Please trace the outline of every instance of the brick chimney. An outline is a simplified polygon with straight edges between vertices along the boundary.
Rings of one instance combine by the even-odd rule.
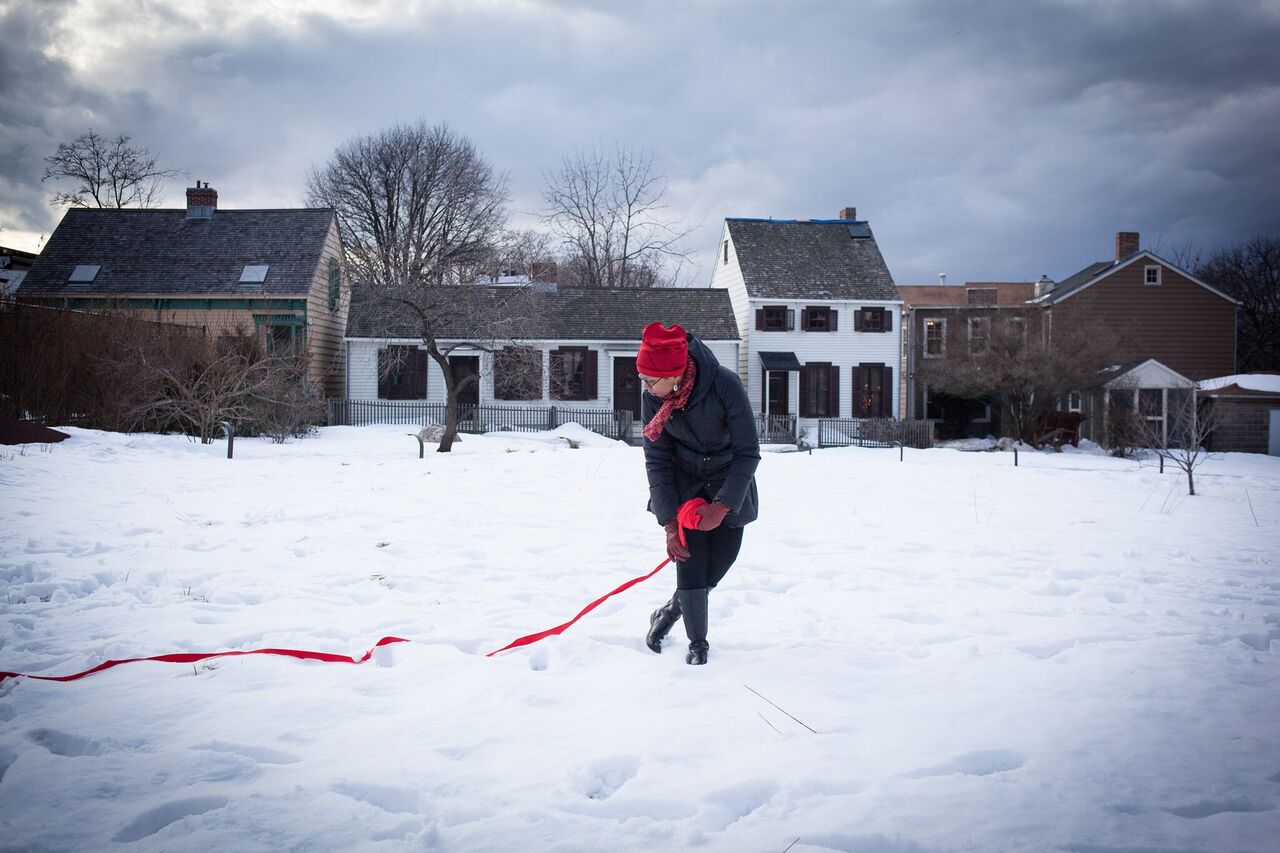
[[[1115,259],[1118,261],[1139,251],[1140,236],[1139,232],[1116,232],[1116,254]]]
[[[217,207],[217,201],[218,195],[216,190],[209,187],[209,183],[197,180],[195,188],[186,188],[187,210],[187,219],[211,219]]]
[[[855,207],[846,207],[841,209],[838,218],[844,220],[857,220],[857,212]]]
[[[556,261],[535,261],[530,263],[531,280],[535,282],[557,282],[558,278],[558,267]]]

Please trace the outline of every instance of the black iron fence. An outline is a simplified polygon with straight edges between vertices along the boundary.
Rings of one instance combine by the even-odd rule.
[[[756,414],[756,427],[760,443],[795,443],[797,439],[796,428],[797,419],[795,415],[774,415]]]
[[[818,447],[858,446],[863,447],[890,447],[902,444],[908,447],[925,449],[934,446],[934,422],[926,420],[903,420],[887,418],[871,418],[867,419],[818,419]]]
[[[630,411],[565,408],[555,406],[541,407],[481,406],[464,405],[459,407],[459,432],[473,434],[507,431],[540,431],[554,429],[562,424],[575,423],[604,436],[625,441],[631,441],[634,416]],[[329,399],[328,424],[358,426],[377,424],[401,424],[421,427],[430,424],[443,424],[448,417],[445,403],[408,403],[384,401]]]

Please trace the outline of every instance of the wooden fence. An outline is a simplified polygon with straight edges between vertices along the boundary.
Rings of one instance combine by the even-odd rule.
[[[479,406],[464,405],[459,408],[459,432],[473,434],[507,431],[536,431],[551,430],[563,424],[576,423],[593,432],[612,438],[630,442],[634,415],[629,411],[543,407]],[[358,426],[377,424],[399,424],[416,426],[445,423],[448,409],[444,403],[405,403],[384,401],[329,399],[328,424]]]
[[[908,447],[925,449],[934,446],[934,422],[927,420],[905,420],[885,418],[865,419],[818,419],[818,447],[858,446],[863,447],[892,447],[901,443]]]
[[[761,443],[778,444],[782,443],[791,444],[797,441],[796,429],[797,419],[795,415],[766,415],[757,413],[755,417],[758,437]]]

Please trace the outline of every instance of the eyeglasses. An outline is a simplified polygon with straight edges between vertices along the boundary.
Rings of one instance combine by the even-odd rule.
[[[659,377],[650,379],[643,376],[638,376],[639,379],[647,388],[651,388],[660,382],[667,377]]]

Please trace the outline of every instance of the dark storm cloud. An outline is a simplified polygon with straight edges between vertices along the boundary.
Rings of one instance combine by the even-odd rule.
[[[49,221],[39,180],[40,157],[93,120],[130,131],[172,165],[215,183],[228,206],[283,206],[301,203],[305,173],[345,139],[401,121],[447,121],[472,139],[497,169],[510,175],[513,218],[526,224],[539,209],[542,175],[577,147],[621,142],[653,151],[669,178],[672,213],[698,224],[692,247],[704,264],[695,281],[704,284],[724,216],[829,217],[850,204],[871,220],[898,282],[922,282],[948,271],[951,280],[1061,277],[1109,253],[1114,230],[1140,230],[1147,246],[1212,248],[1253,232],[1280,232],[1280,208],[1270,197],[1280,178],[1280,80],[1273,45],[1280,42],[1280,14],[1271,2],[728,2],[619,4],[602,2],[427,5],[413,18],[388,4],[383,17],[351,21],[315,9],[285,22],[228,10],[212,16],[129,2],[97,25],[143,34],[128,62],[107,62],[94,73],[73,71],[40,51],[58,32],[41,23],[64,7],[45,3],[38,13],[3,13],[29,29],[20,49],[7,37],[0,60],[27,75],[21,83],[1,82],[0,142],[22,144],[23,157],[5,158],[6,197],[28,225]],[[180,204],[182,188],[173,186],[168,203]]]

